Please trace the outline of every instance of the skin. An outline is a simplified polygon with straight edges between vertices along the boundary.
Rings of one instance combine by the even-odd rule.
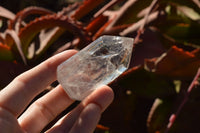
[[[43,91],[46,87],[56,80],[56,69],[58,65],[69,58],[78,52],[74,50],[68,50],[50,58],[32,69],[22,74],[17,77],[6,87],[0,92],[0,129],[1,133],[36,133],[41,132],[43,128],[65,109],[73,103],[74,101],[66,94],[61,85],[59,85],[48,93],[34,102],[24,113],[25,108],[29,105],[33,98]],[[91,133],[94,131],[103,111],[107,108],[112,101],[114,96],[113,92],[111,88],[107,86],[103,86],[96,90],[86,98],[75,108],[64,117],[57,121],[57,123],[50,128],[46,133]]]

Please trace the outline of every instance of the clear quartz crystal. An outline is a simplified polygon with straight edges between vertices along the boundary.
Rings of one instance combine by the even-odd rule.
[[[122,37],[118,36],[107,36],[107,35],[99,38],[83,49],[75,55],[58,66],[57,71],[57,78],[59,82],[67,93],[72,99],[79,100],[83,100],[87,96],[93,91],[101,86],[109,83],[115,79],[127,69],[129,65],[132,53],[133,43],[133,38]]]

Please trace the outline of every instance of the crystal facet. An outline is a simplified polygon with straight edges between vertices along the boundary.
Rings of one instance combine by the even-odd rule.
[[[116,36],[102,36],[83,49],[75,55],[58,66],[57,71],[57,78],[59,82],[67,93],[72,99],[79,100],[83,100],[87,96],[94,90],[100,87],[100,86],[108,84],[116,78],[128,68],[130,61],[132,53],[133,43],[133,38],[122,37]]]

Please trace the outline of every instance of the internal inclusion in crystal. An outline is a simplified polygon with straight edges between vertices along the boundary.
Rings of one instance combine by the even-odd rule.
[[[57,78],[60,83],[69,96],[73,99],[78,100],[83,100],[87,96],[93,91],[103,85],[105,85],[111,82],[127,69],[129,65],[132,53],[133,43],[133,38],[122,37],[116,36],[102,36],[83,49],[75,55],[58,66],[57,71]]]

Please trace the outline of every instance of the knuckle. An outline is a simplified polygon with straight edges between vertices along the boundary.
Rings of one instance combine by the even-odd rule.
[[[41,115],[43,117],[49,121],[51,121],[54,117],[55,119],[56,115],[53,111],[54,110],[52,110],[44,103],[38,100],[39,101],[36,101],[33,105],[34,109],[35,107],[36,109]]]

